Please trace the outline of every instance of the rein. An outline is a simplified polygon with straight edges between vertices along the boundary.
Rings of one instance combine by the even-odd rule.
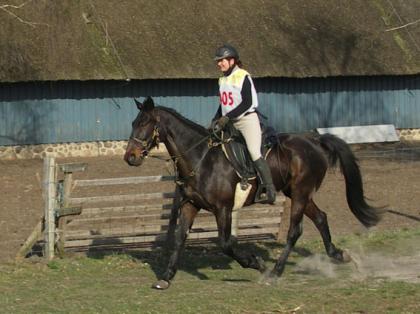
[[[169,162],[170,160],[174,161],[176,173],[177,171],[178,173],[176,165],[178,159],[182,158],[181,154],[176,155],[172,155],[168,158],[163,158],[157,155],[149,155],[149,150],[156,144],[157,146],[160,142],[159,133],[159,128],[157,124],[154,127],[153,133],[150,140],[142,140],[134,136],[130,136],[130,139],[139,144],[143,147],[146,147],[141,152],[144,157],[150,157]],[[215,146],[210,140],[208,145],[209,149],[202,156],[195,167],[193,168],[188,176],[191,177],[195,176],[197,168],[198,168],[204,158],[207,154],[210,149]],[[185,154],[189,152],[204,142],[211,139],[211,134],[204,137],[186,150],[184,153]],[[157,117],[158,122],[161,120]]]
[[[198,162],[197,162],[196,166],[192,168],[192,169],[188,175],[188,177],[194,177],[196,173],[196,171],[205,157],[209,151],[211,147],[209,147],[209,148],[206,152],[202,154],[202,156]],[[184,153],[185,154],[192,150],[210,138],[210,134],[209,136],[206,136],[196,143],[187,149]],[[174,162],[176,172],[178,173],[177,166],[176,167],[177,161],[177,160],[182,158],[182,157],[181,153],[177,155],[170,155],[170,158],[164,160],[168,161],[171,160]],[[159,157],[152,156],[152,157],[157,158]],[[178,177],[177,181],[180,181]]]
[[[196,172],[196,171],[204,158],[210,150],[212,147],[208,145],[209,149],[205,152],[197,163],[196,165],[190,173],[189,176],[191,177],[195,176]],[[211,135],[207,135],[209,136],[205,136],[202,140],[199,141],[191,147],[184,152],[187,153],[191,150],[196,147],[200,144],[209,139],[210,139]]]

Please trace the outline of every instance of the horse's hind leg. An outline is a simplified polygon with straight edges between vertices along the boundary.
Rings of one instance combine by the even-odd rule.
[[[340,262],[344,262],[348,261],[348,256],[341,250],[335,247],[331,240],[331,236],[327,219],[327,215],[321,210],[316,205],[313,200],[310,200],[306,206],[304,211],[305,215],[311,219],[319,231],[322,237],[325,248],[328,256],[333,259]]]
[[[175,239],[174,248],[169,260],[167,268],[164,274],[162,279],[155,283],[152,287],[158,289],[165,289],[169,287],[170,280],[174,277],[177,271],[179,259],[185,245],[186,238],[194,220],[198,212],[198,210],[195,206],[188,202],[183,204],[180,210],[180,214],[179,223],[175,235]]]
[[[232,216],[230,211],[224,209],[216,212],[216,218],[218,229],[218,233],[223,253],[231,257],[235,260],[244,268],[251,268],[259,270],[261,272],[265,271],[266,268],[262,259],[257,257],[252,254],[242,254],[234,251],[233,247],[235,243],[235,238],[231,234],[231,228]]]

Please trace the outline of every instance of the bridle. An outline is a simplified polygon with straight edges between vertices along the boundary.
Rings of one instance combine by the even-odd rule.
[[[141,145],[136,146],[140,146],[142,149],[140,154],[144,157],[148,156],[149,152],[153,147],[158,145],[160,142],[159,133],[159,129],[158,124],[160,120],[160,118],[158,115],[157,119],[157,123],[154,127],[152,135],[149,140],[143,140],[138,138],[134,136],[130,136],[130,140],[132,140],[136,143]]]
[[[148,156],[151,149],[160,143],[160,139],[159,126],[160,118],[158,115],[156,118],[157,122],[154,126],[152,135],[149,140],[140,139],[134,136],[130,136],[130,140],[132,140],[142,148],[141,155],[143,158]],[[209,151],[213,147],[219,146],[222,142],[214,143],[211,137],[214,136],[220,141],[222,139],[217,136],[215,136],[217,132],[213,132],[213,134],[206,136],[202,139],[187,149],[184,153],[186,153],[193,149],[205,141],[208,141],[208,145]],[[195,176],[197,169],[206,155],[208,151],[200,158],[199,161],[189,174],[189,178]],[[182,157],[180,154],[179,156],[170,156],[170,158],[165,161],[171,160],[175,162],[175,169],[176,167],[176,160]],[[155,156],[150,156],[155,158],[162,159]]]

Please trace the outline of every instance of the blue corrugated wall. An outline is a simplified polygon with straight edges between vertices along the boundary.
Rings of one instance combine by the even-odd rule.
[[[132,97],[142,99],[149,95],[153,96],[157,104],[173,108],[190,119],[203,125],[207,125],[217,109],[218,104],[217,87],[217,80],[148,80],[127,82],[115,81],[82,81],[0,84],[0,145],[6,145],[117,140],[127,139],[130,133],[131,123],[137,113]],[[260,111],[268,117],[268,123],[281,132],[301,132],[320,127],[383,124],[393,124],[398,128],[420,128],[420,76],[316,78],[300,79],[272,78],[255,79],[255,84],[259,94]]]

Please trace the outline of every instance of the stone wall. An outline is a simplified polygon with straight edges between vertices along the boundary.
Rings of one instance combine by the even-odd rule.
[[[420,129],[399,129],[401,130],[397,130],[397,132],[399,136],[401,141],[420,141]]]
[[[0,146],[0,159],[5,160],[41,158],[48,156],[59,158],[72,157],[87,157],[110,156],[123,156],[125,152],[127,141],[107,141],[103,142],[93,142],[75,143],[53,144],[28,145],[16,146]],[[163,145],[156,151],[164,153],[163,146]]]
[[[94,142],[76,143],[54,144],[29,145],[15,146],[0,146],[0,160],[6,160],[39,158],[41,158],[48,156],[59,158],[72,157],[87,157],[110,156],[123,156],[125,152],[127,141],[107,141],[103,142]],[[397,131],[401,141],[420,141],[420,129],[401,129]],[[158,150],[154,152],[161,153],[165,153],[165,147],[161,144]]]

